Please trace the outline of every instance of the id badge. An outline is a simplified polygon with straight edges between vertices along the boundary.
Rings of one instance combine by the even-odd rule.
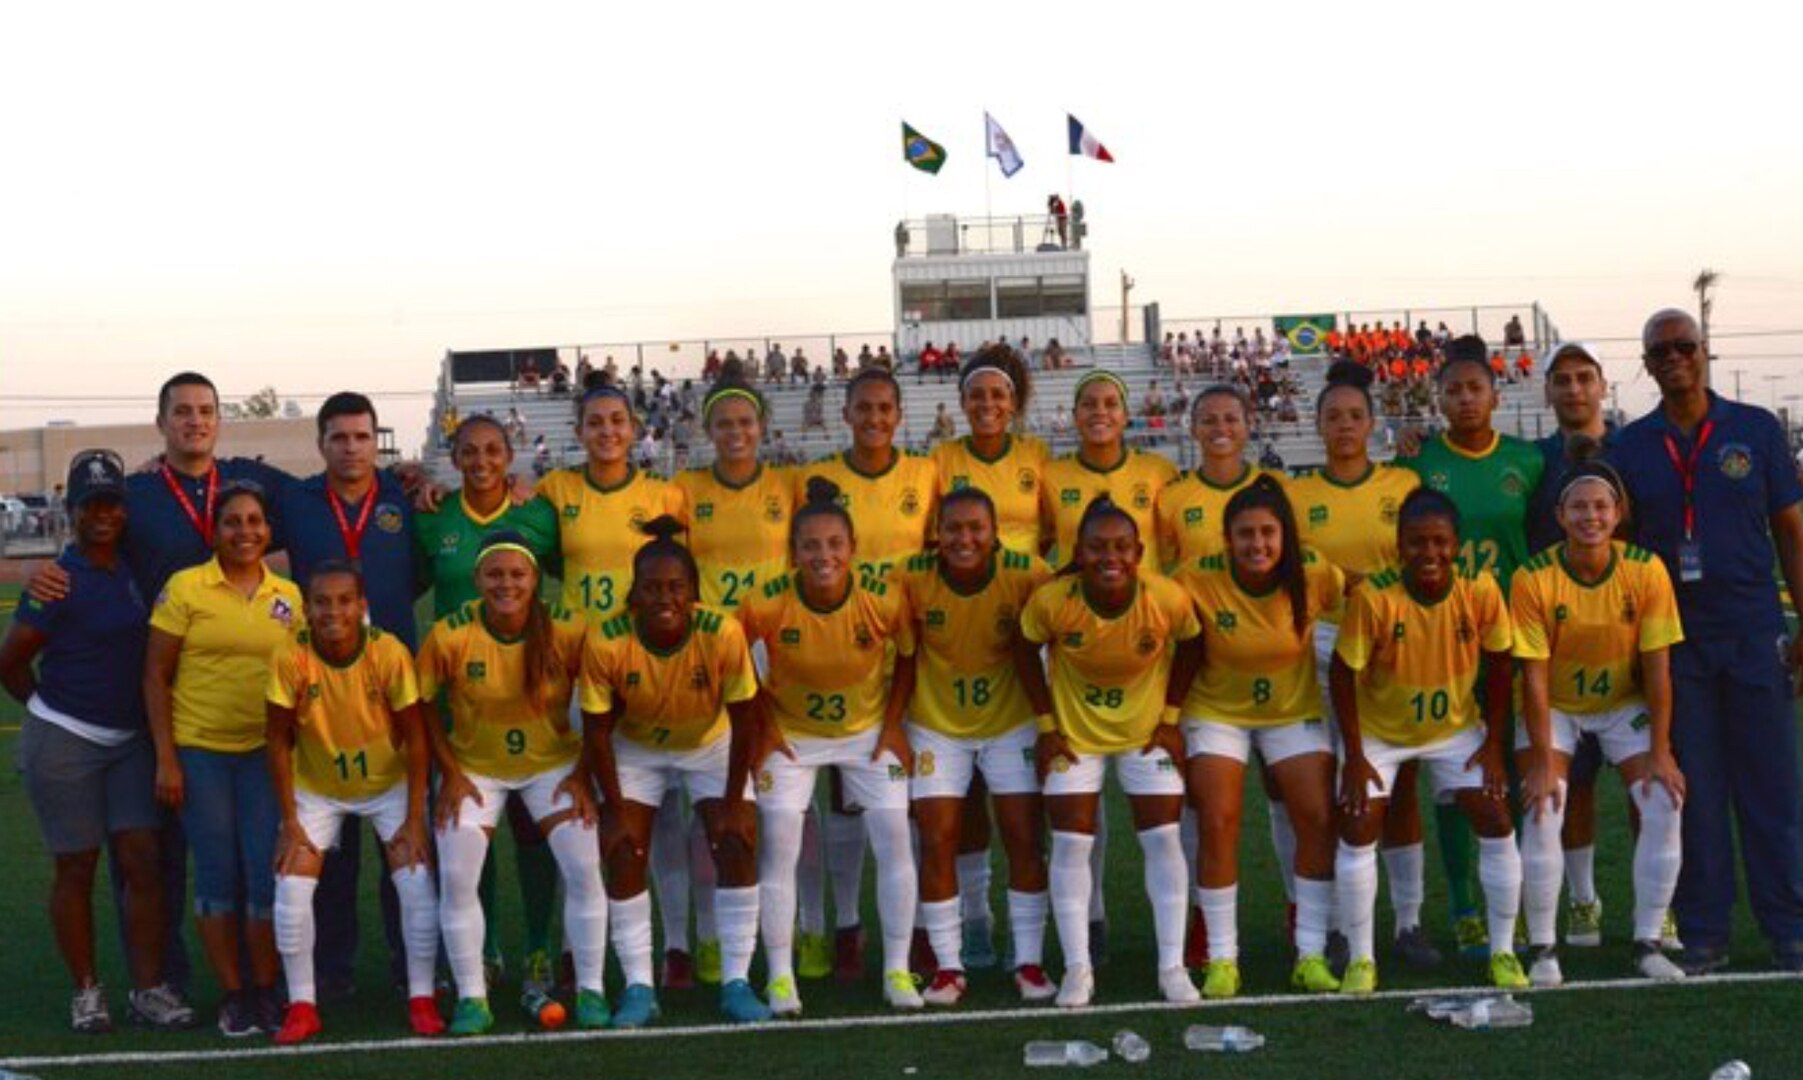
[[[1703,562],[1701,546],[1695,539],[1682,541],[1678,549],[1679,580],[1684,583],[1694,583],[1703,580]]]

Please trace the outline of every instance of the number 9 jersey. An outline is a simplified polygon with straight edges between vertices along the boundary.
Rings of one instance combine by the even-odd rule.
[[[736,610],[749,641],[765,643],[770,668],[763,684],[772,701],[774,717],[783,733],[835,739],[863,732],[882,723],[888,688],[884,657],[891,642],[900,656],[913,655],[915,645],[902,590],[858,573],[844,601],[830,609],[816,609],[804,599],[792,574],[773,580]]]

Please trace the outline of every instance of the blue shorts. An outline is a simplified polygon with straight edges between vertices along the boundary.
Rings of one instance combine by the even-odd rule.
[[[21,729],[18,747],[18,765],[47,849],[57,856],[98,850],[110,835],[135,830],[160,829],[160,816],[154,800],[155,755],[149,737],[141,732],[119,746],[100,745],[29,713]]]
[[[196,914],[203,917],[235,914],[242,895],[247,919],[272,919],[274,890],[273,858],[281,818],[263,749],[235,754],[187,747],[177,749],[186,787],[181,816],[194,866],[194,903]]]

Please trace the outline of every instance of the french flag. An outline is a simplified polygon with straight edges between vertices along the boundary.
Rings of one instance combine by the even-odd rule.
[[[1104,162],[1114,162],[1113,157],[1102,143],[1073,115],[1067,114],[1069,138],[1069,154],[1089,157]]]

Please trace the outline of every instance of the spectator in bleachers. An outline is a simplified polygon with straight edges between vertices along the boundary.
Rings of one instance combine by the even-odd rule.
[[[811,363],[805,356],[802,346],[797,346],[790,362],[790,385],[801,384],[805,385],[809,380],[811,372]]]
[[[864,343],[861,347],[857,360],[857,370],[862,371],[876,365],[877,361],[868,343]]]
[[[929,442],[934,443],[954,437],[956,433],[956,426],[955,421],[945,402],[940,402],[937,407],[934,421],[929,433]]]
[[[1414,336],[1417,349],[1424,350],[1430,348],[1434,340],[1434,334],[1428,327],[1427,323],[1424,318],[1419,323]]]
[[[799,463],[799,455],[792,450],[786,442],[784,432],[779,429],[774,434],[767,452],[767,458],[770,463],[777,466],[786,466]]]
[[[550,379],[551,391],[559,395],[565,395],[569,394],[571,375],[569,368],[560,357],[556,362],[552,370]]]
[[[1071,366],[1071,360],[1056,338],[1050,338],[1043,353],[1044,366],[1048,370],[1057,370]]]
[[[1162,366],[1175,370],[1177,362],[1177,350],[1176,335],[1172,332],[1166,332],[1164,339],[1159,349],[1157,356],[1158,363]]]
[[[738,356],[734,350],[729,349],[726,354],[721,366],[719,379],[748,383],[754,381],[755,372],[748,369],[746,363]]]
[[[836,347],[832,357],[832,374],[834,378],[843,380],[849,378],[850,372],[850,360],[844,348]]]
[[[534,441],[533,456],[533,469],[535,478],[542,478],[551,470],[551,453],[545,435],[541,432]]]
[[[1286,335],[1275,335],[1271,352],[1272,363],[1281,370],[1287,371],[1290,366],[1292,358],[1292,352],[1291,343]]]
[[[605,360],[600,373],[602,381],[608,385],[617,382],[619,375],[616,361],[612,355],[608,355]]]
[[[1495,382],[1499,383],[1510,381],[1509,370],[1506,358],[1501,351],[1494,351],[1491,356],[1489,363]]]
[[[535,358],[527,356],[517,364],[517,388],[535,390],[539,389],[541,376]]]
[[[962,363],[962,356],[956,342],[948,342],[941,359],[941,371],[949,370],[955,373]]]
[[[710,385],[720,378],[723,361],[718,351],[710,349],[705,358],[702,371],[702,378],[704,382]]]
[[[943,360],[943,355],[940,350],[936,348],[933,342],[927,341],[918,356],[917,373],[917,384],[923,381],[926,374],[939,369]]]
[[[803,408],[804,438],[814,432],[827,433],[825,409],[826,386],[822,383],[816,383],[810,390]]]
[[[510,444],[516,447],[523,446],[526,439],[527,431],[525,422],[517,407],[510,407],[505,424],[505,428]]]
[[[772,343],[764,359],[764,382],[774,385],[781,383],[787,373],[788,367],[787,358],[781,348],[780,343]]]
[[[1518,315],[1512,315],[1505,326],[1504,333],[1504,345],[1508,348],[1523,348],[1526,344],[1525,332]]]
[[[639,468],[645,471],[653,471],[656,465],[660,448],[660,430],[647,423],[637,448],[637,453]]]
[[[587,385],[595,369],[585,354],[579,354],[578,362],[574,376],[574,392],[580,394]]]
[[[893,372],[895,368],[895,360],[889,352],[887,344],[880,344],[876,358],[876,364],[886,370]]]
[[[1164,392],[1160,390],[1156,380],[1151,380],[1141,404],[1141,414],[1149,421],[1157,419],[1158,423],[1148,425],[1155,427],[1162,427],[1167,408],[1167,402]]]
[[[1513,381],[1528,382],[1532,376],[1533,360],[1531,352],[1524,348],[1518,354],[1515,364],[1515,371],[1512,377]]]
[[[828,382],[828,372],[826,364],[817,364],[812,367],[811,386],[824,390]]]
[[[1034,352],[1028,337],[1022,336],[1016,350],[1023,368],[1027,370],[1032,370],[1034,366]]]
[[[1071,431],[1071,416],[1069,408],[1061,401],[1054,412],[1051,424],[1051,430],[1054,437],[1061,438],[1069,435]]]

